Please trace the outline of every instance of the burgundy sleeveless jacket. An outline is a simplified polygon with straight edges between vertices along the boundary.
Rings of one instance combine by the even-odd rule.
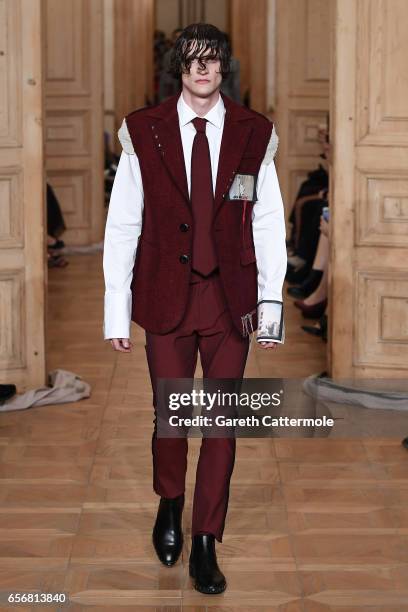
[[[178,94],[158,105],[140,109],[127,115],[125,119],[135,152],[139,159],[144,191],[144,204],[142,232],[138,243],[131,287],[132,293],[132,320],[149,332],[162,334],[174,330],[182,320],[188,301],[194,226],[185,168],[177,109]],[[237,104],[221,93],[226,108],[226,112],[218,166],[212,228],[223,289],[234,324],[239,332],[244,334],[243,317],[252,312],[253,329],[257,327],[256,311],[257,303],[257,268],[252,232],[252,208],[255,200],[230,199],[230,190],[237,175],[254,175],[255,183],[274,125],[264,116]]]

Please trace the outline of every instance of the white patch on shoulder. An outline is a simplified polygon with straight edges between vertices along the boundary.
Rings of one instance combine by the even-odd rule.
[[[125,118],[124,118],[121,126],[117,133],[123,149],[127,154],[135,154],[135,153],[129,132],[127,126]]]
[[[276,152],[278,148],[279,138],[277,134],[275,129],[275,125],[273,125],[273,129],[271,135],[266,151],[265,156],[262,163],[266,164],[267,166],[273,160],[276,154]]]

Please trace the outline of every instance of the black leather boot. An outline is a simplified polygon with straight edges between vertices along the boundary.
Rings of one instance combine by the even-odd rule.
[[[176,498],[170,499],[161,497],[156,520],[153,531],[153,544],[159,559],[165,566],[171,566],[176,563],[181,553],[183,545],[182,519],[182,515],[184,504],[184,493]]]
[[[212,534],[196,534],[192,540],[192,545],[189,563],[189,569],[190,575],[193,579],[195,589],[204,594],[218,594],[223,592],[226,588],[226,581],[225,577],[218,567],[215,548],[215,536]]]

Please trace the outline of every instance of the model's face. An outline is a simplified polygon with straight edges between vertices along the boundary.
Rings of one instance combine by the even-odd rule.
[[[194,59],[191,64],[190,72],[188,74],[182,73],[182,79],[183,87],[187,89],[192,95],[205,98],[211,96],[218,88],[219,90],[222,80],[222,76],[220,70],[220,59],[205,59],[205,53],[202,57],[202,65],[200,66],[198,59]]]

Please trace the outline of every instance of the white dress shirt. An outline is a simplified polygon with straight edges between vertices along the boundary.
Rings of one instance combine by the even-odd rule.
[[[144,199],[142,178],[138,158],[133,149],[124,120],[119,134],[123,148],[112,188],[105,231],[103,262],[105,283],[104,320],[103,331],[105,339],[130,337],[130,331],[132,296],[130,287],[138,239],[142,229],[142,218]],[[282,290],[287,264],[284,209],[273,157],[277,144],[277,137],[274,131],[259,172],[256,187],[258,200],[254,204],[252,215],[253,234],[258,273],[258,303],[264,300],[282,301]],[[207,121],[206,132],[209,144],[214,194],[215,189],[225,113],[225,108],[221,95],[217,102],[204,117]],[[191,184],[191,157],[193,142],[196,131],[191,120],[198,115],[187,105],[181,93],[177,106],[189,193]],[[275,319],[277,305],[273,304]],[[284,334],[279,342],[284,341]],[[267,308],[268,303],[262,305]]]

